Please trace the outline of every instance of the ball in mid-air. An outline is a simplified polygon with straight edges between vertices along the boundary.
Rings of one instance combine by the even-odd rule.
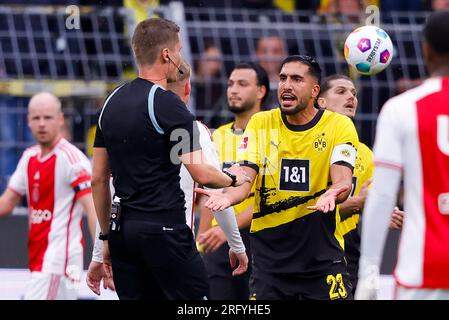
[[[391,62],[393,55],[393,45],[390,36],[382,29],[376,26],[363,26],[352,31],[346,39],[344,49],[344,55],[347,63],[356,69],[360,73],[364,75],[372,75],[383,71]]]

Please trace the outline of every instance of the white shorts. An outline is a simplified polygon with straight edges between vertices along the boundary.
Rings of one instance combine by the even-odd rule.
[[[38,272],[31,272],[31,280],[28,285],[24,298],[26,300],[76,300],[78,297],[78,293],[81,282],[70,279],[63,275]]]
[[[397,300],[449,300],[449,290],[441,289],[425,289],[409,288],[405,288],[401,286],[397,286],[395,289],[394,299]]]

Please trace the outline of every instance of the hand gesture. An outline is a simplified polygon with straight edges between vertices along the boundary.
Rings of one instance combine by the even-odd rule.
[[[236,267],[237,261],[239,262],[238,266],[232,273],[233,276],[237,276],[242,274],[246,272],[248,267],[248,258],[246,252],[238,253],[233,252],[231,248],[229,251],[229,255],[231,268],[232,268]]]
[[[231,206],[231,202],[222,191],[215,191],[207,190],[200,188],[195,188],[195,190],[194,191],[200,194],[203,194],[209,197],[204,204],[205,207],[214,211],[220,211],[226,209]]]
[[[313,210],[322,211],[323,213],[332,212],[335,208],[335,201],[338,196],[342,193],[347,191],[349,189],[348,186],[342,186],[342,187],[334,189],[330,189],[325,192],[318,200],[315,206],[308,206],[307,208],[311,210]]]

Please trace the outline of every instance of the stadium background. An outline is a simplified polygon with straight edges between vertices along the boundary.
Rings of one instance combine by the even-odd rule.
[[[421,49],[421,29],[434,1],[360,1],[360,7],[347,6],[348,0],[282,0],[170,1],[144,0],[102,1],[0,0],[0,191],[4,190],[22,152],[33,140],[26,124],[26,108],[30,95],[42,90],[48,90],[61,97],[66,118],[66,136],[89,155],[96,112],[100,108],[104,98],[114,87],[136,75],[130,45],[130,35],[136,23],[147,16],[158,15],[173,20],[181,26],[183,43],[183,55],[195,69],[192,81],[193,93],[189,107],[198,118],[213,128],[230,120],[232,116],[226,106],[226,89],[227,77],[235,62],[261,59],[257,52],[257,40],[262,37],[277,37],[283,39],[285,54],[307,54],[315,56],[323,69],[323,76],[339,73],[349,74],[342,54],[344,40],[351,30],[365,24],[371,13],[365,13],[365,6],[372,4],[380,6],[380,26],[390,34],[394,44],[395,52],[391,66],[379,75],[371,76],[351,75],[355,80],[359,94],[359,110],[355,120],[361,141],[372,147],[377,115],[383,103],[392,96],[417,83],[426,76]],[[23,202],[23,207],[17,208],[12,216],[0,220],[0,269],[27,269],[27,211]],[[390,274],[394,264],[398,232],[390,232],[381,273]],[[85,268],[90,260],[91,240],[86,236]],[[333,1],[341,4],[335,11],[332,6]],[[7,280],[0,276],[0,283]]]

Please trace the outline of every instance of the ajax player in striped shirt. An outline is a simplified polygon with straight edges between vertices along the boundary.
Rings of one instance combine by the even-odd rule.
[[[60,100],[51,93],[41,92],[31,98],[28,109],[28,124],[37,142],[36,145],[25,150],[11,178],[7,188],[0,198],[0,216],[9,214],[25,195],[29,208],[29,236],[28,240],[29,266],[31,273],[31,280],[26,291],[24,298],[34,300],[77,299],[80,278],[83,268],[83,237],[81,225],[83,212],[87,213],[90,231],[94,234],[96,217],[91,194],[91,164],[82,152],[62,137],[61,129],[64,121]]]

